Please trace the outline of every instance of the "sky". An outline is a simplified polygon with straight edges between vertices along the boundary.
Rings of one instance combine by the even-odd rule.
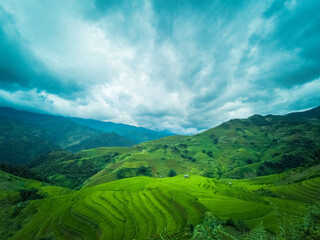
[[[181,134],[193,134],[234,118],[245,118],[255,114],[283,114],[320,106],[320,0],[261,1],[221,0],[127,0],[0,0],[0,106],[12,107],[18,109],[67,116],[73,116],[134,125],[159,130],[168,130]]]

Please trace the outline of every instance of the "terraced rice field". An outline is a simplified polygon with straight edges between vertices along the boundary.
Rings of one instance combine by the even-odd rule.
[[[318,201],[320,201],[320,178],[315,178],[307,180],[301,182],[288,185],[285,186],[275,187],[271,189],[281,196],[285,198],[290,199],[297,201],[309,203],[314,203]]]
[[[299,184],[293,184],[287,187],[273,187],[287,198],[298,200],[294,201],[278,198],[263,197],[252,192],[210,179],[192,175],[188,180],[180,176],[176,177],[159,179],[144,177],[139,177],[121,180],[83,189],[77,192],[35,201],[29,206],[29,210],[37,208],[37,213],[29,223],[11,239],[37,239],[54,237],[58,239],[109,239],[118,240],[147,239],[161,233],[165,230],[169,232],[175,232],[185,229],[189,224],[197,225],[203,220],[204,213],[209,210],[218,217],[222,218],[247,221],[250,227],[254,227],[263,221],[267,229],[273,232],[277,231],[277,223],[272,202],[276,205],[279,210],[293,216],[296,212],[291,209],[303,208],[300,192],[304,189],[308,189],[308,201],[313,197],[318,198],[319,189],[319,179],[308,180]]]

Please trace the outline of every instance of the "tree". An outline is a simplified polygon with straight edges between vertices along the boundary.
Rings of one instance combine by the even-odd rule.
[[[207,154],[208,156],[212,158],[213,156],[212,151],[208,151]]]
[[[176,175],[176,171],[173,169],[172,168],[169,172],[169,177],[177,176]]]
[[[316,239],[320,239],[320,205],[319,203],[309,207],[304,218],[303,225],[302,223],[303,234],[303,238],[301,239],[306,239],[311,240]]]
[[[20,191],[20,198],[22,202],[24,202],[30,200],[40,199],[45,197],[44,195],[39,193],[38,190],[39,189],[32,188],[31,189],[21,190]]]

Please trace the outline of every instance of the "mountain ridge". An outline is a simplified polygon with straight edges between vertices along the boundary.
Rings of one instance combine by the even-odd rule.
[[[73,152],[79,151],[87,148],[119,146],[132,146],[136,143],[116,133],[112,132],[107,133],[75,122],[66,117],[35,113],[24,111],[20,111],[10,108],[0,108],[1,131],[0,134],[0,163],[17,164],[27,164],[35,157],[50,151],[62,149]],[[155,131],[149,130],[155,133]]]
[[[69,168],[78,171],[76,166],[81,166],[82,162],[90,160],[91,167],[97,172],[77,187],[90,186],[109,181],[146,174],[154,177],[167,176],[172,169],[178,174],[194,174],[218,178],[245,178],[279,173],[294,168],[316,164],[318,160],[317,155],[320,148],[320,125],[314,123],[310,120],[294,121],[286,116],[272,115],[254,115],[246,119],[233,119],[213,128],[192,136],[176,135],[146,142],[127,148],[99,148],[82,151],[77,153],[78,158],[61,159],[51,164],[35,166],[35,170],[41,172],[49,172],[45,169],[58,169],[45,177],[58,179],[65,174],[59,171],[69,165]],[[82,176],[78,183],[84,180]],[[45,155],[42,160],[46,162]],[[109,161],[98,160],[101,158]]]
[[[77,118],[72,117],[74,118],[68,118],[75,122],[82,125],[98,130],[105,132],[113,132],[118,134],[124,137],[137,144],[143,142],[152,140],[172,135],[175,135],[170,132],[164,131],[156,131],[152,130],[142,127],[138,127],[130,125],[119,123],[108,122],[91,119]]]

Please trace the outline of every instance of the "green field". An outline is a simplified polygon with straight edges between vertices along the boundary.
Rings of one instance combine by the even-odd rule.
[[[165,230],[172,233],[184,231],[190,225],[195,226],[202,222],[205,212],[210,211],[217,217],[223,219],[244,220],[251,229],[262,223],[267,230],[275,234],[279,233],[279,220],[276,213],[285,214],[289,218],[302,218],[305,211],[305,203],[320,200],[320,178],[315,178],[283,186],[263,185],[254,183],[256,181],[219,180],[193,175],[186,179],[182,174],[171,178],[161,178],[139,177],[129,178],[85,188],[75,192],[69,192],[61,188],[45,186],[39,188],[49,193],[47,198],[34,200],[23,210],[25,214],[31,214],[32,218],[16,233],[10,239],[119,239],[146,239],[160,234]],[[280,196],[277,197],[264,196],[257,191],[262,188],[271,190]],[[308,193],[304,198],[300,193],[304,191]]]

